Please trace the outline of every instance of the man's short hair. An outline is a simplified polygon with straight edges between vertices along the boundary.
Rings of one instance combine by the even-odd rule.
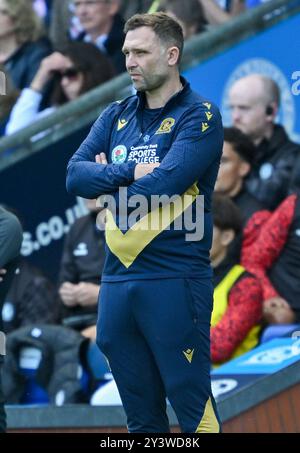
[[[242,219],[241,214],[239,208],[235,204],[228,196],[221,194],[217,193],[213,193],[212,202],[212,206],[213,224],[221,230],[223,231],[232,229],[236,235],[241,231],[242,227]]]
[[[255,154],[255,148],[253,144],[249,138],[241,131],[235,127],[224,128],[224,141],[230,144],[235,152],[238,154],[241,159],[252,165],[254,160]]]
[[[162,42],[166,45],[176,46],[179,50],[179,54],[178,63],[179,63],[182,55],[184,43],[183,30],[179,23],[168,15],[162,12],[158,12],[151,14],[137,14],[131,17],[126,23],[124,29],[125,34],[140,27],[150,27]]]

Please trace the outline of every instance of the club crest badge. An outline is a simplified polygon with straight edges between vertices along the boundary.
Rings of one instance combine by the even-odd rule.
[[[175,123],[175,119],[173,118],[167,118],[163,120],[159,128],[156,132],[156,136],[158,134],[171,133],[173,127]]]
[[[126,159],[127,155],[127,148],[123,145],[117,145],[112,151],[112,156],[111,154],[112,161],[113,163],[118,164],[124,163]]]

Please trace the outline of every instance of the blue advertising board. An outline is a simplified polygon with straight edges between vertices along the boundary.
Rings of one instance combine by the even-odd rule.
[[[300,361],[300,342],[299,337],[293,338],[284,338],[274,339],[263,344],[243,355],[226,363],[218,368],[213,369],[211,373],[212,387],[213,394],[218,400],[226,398],[231,395],[238,393],[243,389],[249,388],[259,381],[284,369]]]
[[[66,170],[68,161],[89,131],[89,127],[81,130],[46,148],[42,152],[34,154],[26,159],[1,172],[0,183],[0,202],[15,210],[20,218],[24,229],[22,249],[21,254],[42,270],[54,281],[58,272],[62,251],[64,237],[75,220],[88,212],[82,199],[76,198],[68,194],[65,188]]]
[[[300,360],[300,340],[292,338],[281,338],[277,339],[274,339],[265,343],[243,355],[235,359],[228,362],[212,371],[212,376],[223,375],[253,375],[272,374]]]
[[[193,89],[217,104],[221,109],[224,125],[228,127],[231,123],[230,112],[228,104],[228,90],[234,81],[250,73],[258,73],[270,77],[276,81],[281,91],[281,108],[279,113],[278,122],[284,125],[288,133],[296,141],[300,143],[300,15],[296,15],[260,33],[255,36],[240,43],[228,50],[195,67],[184,74],[191,83]]]

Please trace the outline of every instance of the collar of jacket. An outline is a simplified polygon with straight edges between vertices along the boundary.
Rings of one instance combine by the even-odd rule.
[[[270,139],[263,139],[261,143],[256,147],[257,153],[256,151],[257,158],[255,159],[258,164],[261,160],[265,160],[268,157],[272,157],[273,154],[280,148],[290,141],[286,132],[283,126],[276,124],[272,135]]]

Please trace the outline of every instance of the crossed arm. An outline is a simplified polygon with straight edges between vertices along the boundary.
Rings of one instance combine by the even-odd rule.
[[[154,169],[160,165],[159,163],[149,164],[144,164],[140,163],[135,166],[134,173],[134,179],[135,181],[139,179],[148,174],[152,173]],[[100,153],[95,156],[95,162],[99,164],[106,165],[108,164],[107,159],[105,153]]]
[[[93,127],[89,135],[69,162],[67,178],[67,188],[69,192],[87,198],[96,198],[104,194],[116,194],[120,187],[127,186],[127,196],[142,195],[148,199],[153,195],[166,195],[171,196],[177,194],[181,195],[198,180],[205,177],[206,172],[210,165],[220,158],[223,140],[223,132],[219,112],[213,110],[213,116],[207,129],[202,133],[201,123],[208,124],[204,109],[194,108],[184,120],[170,149],[159,165],[143,164],[138,164],[132,161],[120,164],[107,164],[106,155],[100,151],[105,149],[105,122],[97,121]]]

